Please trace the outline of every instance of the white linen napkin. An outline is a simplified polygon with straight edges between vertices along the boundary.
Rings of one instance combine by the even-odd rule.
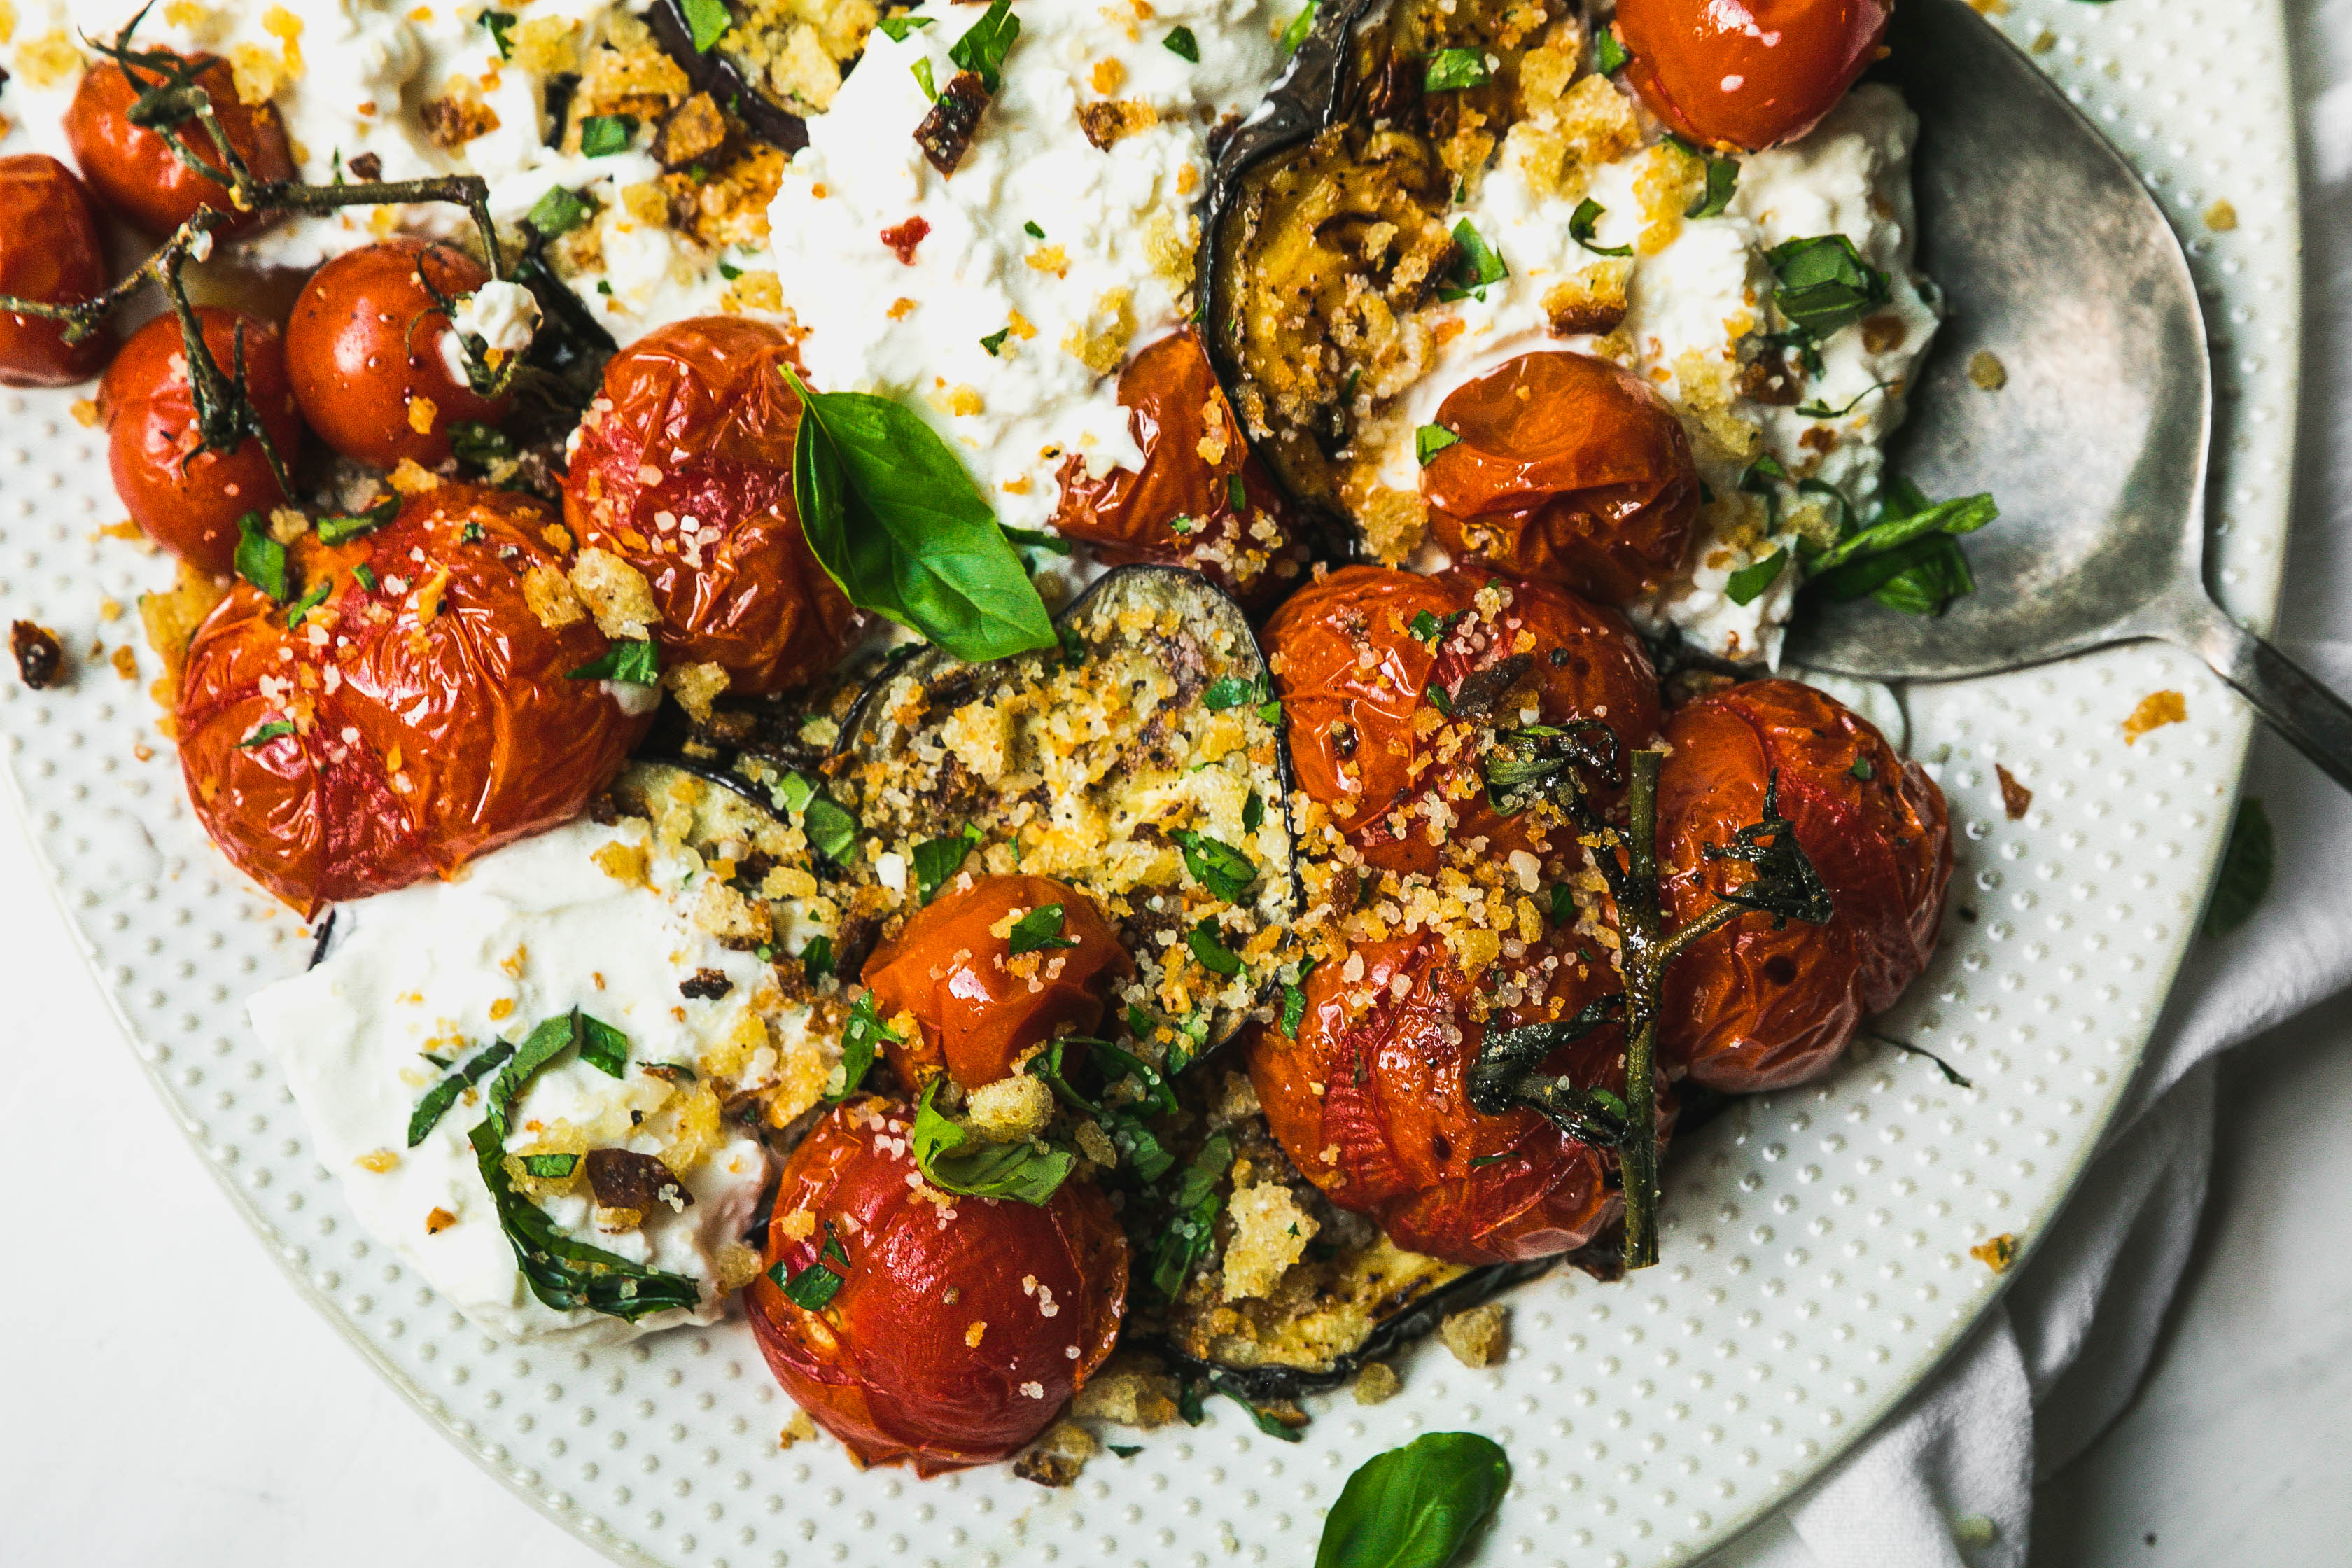
[[[2025,1568],[2034,1483],[2082,1452],[2122,1411],[2138,1384],[2198,1232],[2212,1146],[2216,1057],[2352,984],[2352,799],[2267,732],[2256,740],[2243,793],[2263,800],[2282,847],[2269,896],[2237,932],[2196,943],[2144,1063],[2085,1180],[2001,1303],[1926,1386],[1794,1503],[1709,1558],[1707,1568]],[[2296,527],[2283,626],[2309,639],[2281,646],[2340,692],[2352,693],[2352,542],[2340,521],[2352,516],[2352,0],[2289,0],[2305,126],[2306,339]]]

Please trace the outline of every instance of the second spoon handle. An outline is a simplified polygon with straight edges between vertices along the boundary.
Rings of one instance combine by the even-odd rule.
[[[2200,593],[2163,629],[2161,636],[2196,653],[2252,704],[2264,720],[2341,786],[2352,791],[2352,706],[2261,637],[2244,628]]]

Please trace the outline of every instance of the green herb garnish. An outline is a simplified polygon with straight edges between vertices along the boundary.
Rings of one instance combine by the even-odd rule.
[[[579,193],[561,186],[550,189],[537,201],[525,216],[525,220],[541,238],[553,238],[575,229],[587,221],[593,209],[590,202]]]
[[[374,531],[394,521],[402,507],[397,494],[385,497],[358,514],[326,516],[319,519],[315,528],[321,542],[330,545],[340,545]]]
[[[1223,942],[1218,928],[1213,920],[1203,919],[1188,931],[1184,939],[1186,945],[1195,959],[1204,967],[1218,974],[1229,977],[1239,975],[1243,970],[1243,960]]]
[[[1424,1434],[1409,1444],[1377,1456],[1356,1469],[1326,1517],[1313,1568],[1447,1568],[1497,1505],[1510,1484],[1511,1468],[1504,1450],[1489,1438],[1467,1431]]]
[[[1466,298],[1486,299],[1485,288],[1509,277],[1508,268],[1467,217],[1459,220],[1452,232],[1459,253],[1444,284],[1438,289],[1440,300],[1452,301]]]
[[[407,1128],[406,1148],[418,1146],[464,1091],[505,1062],[513,1053],[513,1045],[499,1040],[435,1083],[416,1105]]]
[[[1570,215],[1570,236],[1587,251],[1605,257],[1629,257],[1634,253],[1632,245],[1614,247],[1601,247],[1593,243],[1593,237],[1599,219],[1605,215],[1606,209],[1594,199],[1586,196]]]
[[[982,338],[980,342],[984,350],[992,357],[1000,357],[1002,348],[1009,337],[1011,330],[1009,326]]]
[[[236,574],[277,602],[284,603],[289,592],[288,554],[285,546],[270,535],[258,513],[247,512],[239,519],[240,540],[233,554]]]
[[[518,18],[512,13],[492,10],[483,12],[478,18],[479,22],[491,34],[501,60],[511,59],[510,32]]]
[[[289,721],[279,720],[268,721],[258,726],[236,743],[238,749],[257,749],[278,738],[296,733],[296,726]]]
[[[1191,63],[1198,63],[1201,58],[1198,41],[1190,26],[1180,26],[1171,29],[1163,39],[1163,47],[1172,53]]]
[[[905,42],[914,31],[930,26],[935,18],[904,16],[883,17],[877,24],[879,30],[895,42]]]
[[[1228,844],[1192,830],[1176,830],[1168,836],[1181,847],[1186,868],[1192,877],[1216,896],[1229,903],[1240,901],[1258,876],[1258,868],[1243,851]],[[1238,973],[1238,960],[1234,970],[1221,973]]]
[[[870,989],[865,992],[852,1009],[842,1036],[842,1088],[836,1092],[828,1090],[824,1097],[829,1102],[841,1102],[858,1091],[883,1043],[905,1043],[879,1016],[876,994]]]
[[[1021,32],[1021,21],[1012,14],[1011,0],[993,0],[986,14],[950,47],[950,58],[961,68],[977,73],[985,90],[992,96],[1002,89],[1002,68],[1007,53]]]
[[[586,116],[582,121],[580,150],[583,156],[593,158],[613,155],[628,151],[635,137],[637,122],[634,115]]]
[[[1459,436],[1434,423],[1416,426],[1414,440],[1417,463],[1423,468],[1428,466],[1438,453],[1460,443]],[[1425,611],[1420,614],[1425,618],[1430,614]]]
[[[1755,562],[1730,574],[1725,588],[1726,595],[1736,605],[1744,606],[1750,604],[1767,591],[1779,577],[1788,562],[1789,552],[1784,546],[1762,560]]]
[[[524,1154],[520,1159],[527,1174],[536,1179],[548,1180],[562,1180],[571,1177],[579,1165],[580,1155],[570,1152]]]
[[[1815,341],[1825,340],[1892,299],[1888,275],[1864,263],[1850,238],[1839,234],[1788,241],[1769,252],[1766,258],[1779,280],[1775,300],[1783,317]]]
[[[1484,51],[1474,48],[1451,47],[1440,49],[1428,59],[1423,86],[1425,93],[1467,89],[1485,85],[1491,78]]]
[[[1009,934],[1009,955],[1015,956],[1041,951],[1076,948],[1079,943],[1065,935],[1066,918],[1065,906],[1058,902],[1034,908],[1014,923]]]
[[[1736,159],[1699,153],[1706,164],[1704,188],[1685,210],[1685,216],[1690,220],[1719,216],[1727,210],[1737,191],[1741,167]]]
[[[1610,75],[1622,68],[1631,57],[1619,39],[1612,23],[1600,31],[1595,37],[1595,68],[1600,74]]]
[[[849,1261],[830,1220],[824,1222],[824,1241],[817,1256],[806,1268],[795,1273],[789,1272],[782,1260],[767,1271],[771,1281],[776,1283],[789,1300],[806,1310],[818,1312],[830,1303],[845,1281]],[[841,1265],[840,1273],[824,1267],[829,1261]]]
[[[310,611],[321,605],[329,596],[332,589],[332,580],[330,576],[312,585],[288,609],[286,625],[289,630],[298,626]]]
[[[982,840],[981,833],[969,824],[958,833],[924,841],[913,847],[912,861],[920,900],[927,904],[941,885],[957,873],[964,859]]]
[[[658,685],[660,667],[657,646],[649,639],[626,639],[613,643],[603,656],[567,672],[565,679],[611,680],[646,686]]]
[[[627,1035],[611,1026],[583,1013],[579,1015],[581,1028],[580,1056],[583,1061],[615,1079],[624,1077],[631,1042]]]
[[[1072,1152],[1029,1140],[999,1144],[978,1139],[934,1106],[940,1081],[936,1076],[925,1088],[919,1100],[912,1137],[918,1164],[925,1179],[944,1191],[965,1195],[1012,1199],[1040,1207],[1049,1203],[1074,1168],[1077,1159]]]
[[[683,11],[688,25],[693,47],[698,53],[707,53],[732,25],[732,17],[723,0],[681,0]]]
[[[1295,54],[1303,44],[1312,28],[1319,5],[1319,0],[1308,0],[1307,4],[1289,20],[1278,39],[1278,47],[1286,56]]]

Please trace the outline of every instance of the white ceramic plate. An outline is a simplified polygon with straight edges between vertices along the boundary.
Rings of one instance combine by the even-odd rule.
[[[1221,1400],[1202,1427],[1162,1429],[1131,1459],[1103,1456],[1068,1490],[1046,1492],[1000,1468],[922,1482],[900,1471],[857,1472],[830,1442],[777,1449],[790,1411],[740,1321],[593,1353],[506,1345],[480,1336],[356,1226],[241,1009],[247,991],[303,963],[307,932],[228,868],[194,827],[145,689],[157,670],[142,647],[132,679],[100,657],[138,642],[134,594],[169,580],[164,563],[97,531],[118,517],[99,437],[71,416],[74,394],[0,395],[0,618],[33,616],[64,633],[79,666],[68,689],[36,694],[0,676],[8,775],[66,910],[151,1080],[292,1280],[420,1410],[520,1495],[618,1560],[685,1565],[1305,1563],[1339,1485],[1360,1459],[1423,1430],[1472,1427],[1505,1444],[1516,1471],[1485,1559],[1592,1565],[1685,1563],[1783,1500],[1864,1434],[1962,1337],[2000,1287],[1969,1248],[2004,1232],[2032,1245],[2074,1183],[2140,1055],[2196,924],[2251,733],[2245,710],[2189,657],[2152,645],[1909,695],[1914,743],[1949,794],[1961,860],[1940,957],[1885,1030],[1942,1054],[1975,1085],[1950,1088],[1927,1061],[1864,1047],[1824,1083],[1748,1102],[1675,1150],[1660,1267],[1623,1286],[1561,1271],[1516,1292],[1508,1362],[1472,1373],[1433,1344],[1407,1357],[1405,1393],[1376,1409],[1325,1397],[1303,1443],[1272,1441]],[[2216,342],[2215,580],[2233,612],[2262,627],[2276,604],[2286,522],[2298,333],[2296,182],[2280,14],[2272,0],[1979,0],[2132,157],[2190,243]],[[2182,691],[2189,720],[2126,745],[2120,722],[2145,694]],[[2002,813],[1996,763],[2034,792],[2021,821]],[[2235,208],[2234,228],[2208,226],[2217,200]]]

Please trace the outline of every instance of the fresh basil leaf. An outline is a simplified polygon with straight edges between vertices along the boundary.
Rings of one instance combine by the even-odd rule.
[[[616,1079],[624,1077],[631,1044],[629,1037],[618,1029],[582,1012],[579,1016],[582,1034],[580,1050],[582,1060]]]
[[[257,749],[277,739],[296,733],[296,727],[291,721],[278,720],[263,722],[236,743],[238,749]]]
[[[838,1092],[828,1091],[824,1097],[830,1102],[840,1103],[858,1091],[883,1043],[905,1043],[879,1016],[877,994],[870,989],[864,993],[851,1010],[842,1036],[842,1087]]]
[[[882,18],[877,25],[894,42],[905,42],[915,30],[930,27],[935,18],[907,16],[894,16]]]
[[[1572,889],[1567,882],[1553,884],[1549,899],[1549,918],[1553,926],[1563,926],[1573,924],[1578,917]]]
[[[570,1152],[527,1154],[521,1156],[521,1163],[528,1175],[543,1180],[562,1180],[570,1177],[579,1166],[580,1155]]]
[[[528,212],[524,219],[542,239],[551,239],[581,226],[590,216],[593,209],[590,202],[578,192],[556,185],[549,189]]]
[[[1313,1568],[1442,1568],[1456,1560],[1471,1536],[1497,1506],[1509,1484],[1511,1470],[1506,1452],[1489,1438],[1467,1432],[1430,1433],[1368,1460],[1350,1476],[1325,1521]]]
[[[958,871],[967,856],[980,844],[982,835],[969,824],[958,833],[925,841],[913,847],[912,862],[920,900],[927,904],[941,886]]]
[[[1009,934],[1009,953],[1014,956],[1052,949],[1076,948],[1079,943],[1065,936],[1065,908],[1060,902],[1035,907],[1015,922]]]
[[[1215,921],[1204,918],[1186,933],[1185,943],[1196,960],[1212,972],[1228,977],[1240,975],[1244,966],[1241,959],[1223,943]]]
[[[1416,639],[1433,646],[1443,635],[1444,625],[1433,612],[1424,610],[1417,613],[1409,625],[1409,631]]]
[[[608,156],[629,151],[638,124],[634,115],[586,116],[582,121],[580,153],[589,158]]]
[[[992,95],[1002,89],[1002,66],[1010,48],[1021,32],[1021,21],[1012,14],[1011,0],[994,0],[984,16],[950,47],[950,58],[960,68],[978,74],[986,91]]]
[[[832,939],[824,934],[811,938],[798,954],[805,973],[812,980],[830,975],[835,969],[835,950]]]
[[[1842,233],[1789,241],[1767,253],[1766,258],[1779,280],[1775,300],[1784,318],[1816,340],[1825,340],[1892,299],[1888,276],[1864,261],[1851,240]]]
[[[1190,26],[1180,26],[1171,29],[1163,39],[1163,47],[1189,62],[1197,64],[1201,58],[1198,41]]]
[[[837,865],[846,865],[855,851],[860,826],[854,815],[826,795],[819,795],[811,800],[803,815],[803,829],[811,846]]]
[[[1308,0],[1307,4],[1291,18],[1279,37],[1278,46],[1285,56],[1295,54],[1303,44],[1312,28],[1319,5],[1319,0]]]
[[[1595,41],[1595,68],[1601,75],[1611,75],[1622,68],[1632,58],[1619,39],[1612,23],[1600,30]]]
[[[1590,253],[1606,257],[1631,257],[1634,248],[1630,245],[1611,247],[1595,245],[1592,240],[1599,220],[1607,210],[1594,199],[1588,197],[1581,200],[1571,215],[1570,224],[1570,237]]]
[[[657,646],[648,638],[616,641],[599,658],[567,672],[566,679],[612,680],[648,686],[658,685],[660,668]]]
[[[1440,49],[1429,58],[1424,74],[1423,91],[1437,92],[1466,89],[1485,85],[1491,78],[1483,49],[1454,47]]]
[[[1416,458],[1419,466],[1426,468],[1439,452],[1460,443],[1459,436],[1434,423],[1416,426],[1414,439]],[[1429,613],[1425,611],[1421,613],[1425,617]]]
[[[1735,571],[1729,575],[1725,590],[1727,596],[1736,605],[1744,606],[1752,603],[1771,586],[1787,565],[1789,551],[1783,546],[1766,558]]]
[[[407,1130],[406,1148],[417,1147],[465,1090],[506,1061],[513,1053],[513,1045],[499,1040],[435,1083],[415,1107]]]
[[[1239,902],[1258,876],[1258,868],[1242,850],[1223,842],[1192,830],[1178,830],[1168,836],[1181,847],[1187,870],[1193,879],[1226,902]]]
[[[2203,928],[2207,937],[2221,937],[2243,925],[2265,897],[2273,878],[2275,855],[2273,828],[2262,798],[2250,796],[2241,802],[2229,836]]]
[[[804,407],[794,451],[794,493],[810,548],[851,601],[913,629],[958,658],[975,663],[1058,645],[1050,618],[1022,563],[963,465],[919,416],[890,399],[857,393],[815,394],[785,370]]]
[[[1741,167],[1736,159],[1700,153],[1706,163],[1706,176],[1704,189],[1685,210],[1685,219],[1700,219],[1718,216],[1727,210],[1737,191]]]
[[[2000,510],[1990,493],[1981,493],[1926,507],[1905,515],[1887,518],[1824,551],[1812,564],[1816,574],[1825,574],[1859,558],[1892,550],[1932,534],[1958,535],[1979,531],[1998,519]]]
[[[1139,1058],[1106,1041],[1094,1040],[1087,1043],[1104,1067],[1106,1081],[1114,1084],[1131,1077],[1148,1098],[1144,1101],[1154,1114],[1174,1115],[1181,1108],[1175,1090],[1163,1072]]]
[[[1458,221],[1452,233],[1460,253],[1439,291],[1441,300],[1450,301],[1474,297],[1483,301],[1486,287],[1509,277],[1508,268],[1467,217]]]
[[[698,53],[707,53],[732,25],[732,17],[723,0],[682,0],[683,10],[689,27],[693,47]]]
[[[1871,582],[1870,595],[1879,603],[1902,613],[1933,616],[1941,614],[1952,600],[1975,591],[1974,579],[1960,547],[1948,536],[1930,536],[1890,553],[1853,563],[1832,574],[1832,597],[1851,590],[1855,580]]]
[[[330,545],[340,545],[380,529],[394,521],[401,508],[401,499],[396,494],[386,497],[359,514],[320,517],[316,522],[316,531],[321,542]]]
[[[269,535],[258,513],[247,512],[237,521],[241,537],[233,555],[236,574],[277,602],[284,603],[289,593],[288,553],[284,545]]]
[[[510,32],[517,20],[516,15],[508,12],[492,10],[483,12],[478,19],[492,37],[501,60],[511,59]]]
[[[978,1140],[936,1108],[934,1101],[940,1081],[936,1076],[926,1087],[919,1100],[912,1138],[918,1163],[925,1179],[941,1190],[963,1195],[1012,1199],[1040,1207],[1048,1204],[1076,1166],[1076,1157],[1067,1150],[1040,1145],[1033,1139],[1001,1144]]]
[[[849,1261],[829,1219],[824,1225],[825,1240],[815,1259],[797,1273],[789,1272],[782,1260],[766,1272],[791,1302],[808,1311],[820,1311],[830,1303],[845,1281]],[[837,1272],[824,1266],[829,1262],[840,1263],[843,1271]]]

